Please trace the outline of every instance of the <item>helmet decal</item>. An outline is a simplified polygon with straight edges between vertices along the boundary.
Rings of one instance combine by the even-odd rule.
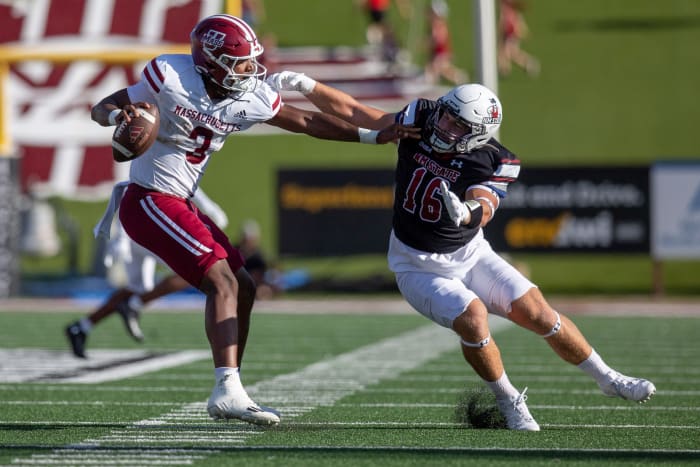
[[[202,39],[202,43],[210,49],[217,49],[223,47],[226,36],[226,34],[222,32],[211,29],[205,33]]]
[[[488,117],[484,117],[483,122],[485,124],[501,124],[501,116],[499,108],[495,99],[491,98],[489,101],[492,105],[487,108]]]

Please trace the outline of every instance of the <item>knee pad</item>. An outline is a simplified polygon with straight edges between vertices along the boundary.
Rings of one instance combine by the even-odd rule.
[[[490,340],[490,335],[484,339],[476,343],[474,343],[468,342],[463,339],[461,341],[462,344],[467,347],[474,348],[482,348],[489,344],[491,339]]]
[[[557,320],[553,327],[552,328],[548,333],[542,335],[543,338],[547,338],[552,336],[557,333],[560,329],[562,324],[561,321],[560,314],[555,311],[556,317],[557,315]]]

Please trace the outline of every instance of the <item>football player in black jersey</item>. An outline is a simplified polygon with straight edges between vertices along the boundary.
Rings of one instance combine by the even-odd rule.
[[[502,122],[502,107],[497,95],[480,84],[459,85],[437,100],[416,99],[397,113],[389,113],[361,104],[350,96],[301,74],[285,71],[270,76],[267,81],[278,89],[300,91],[318,108],[365,128],[380,129],[395,121],[413,127],[416,132],[399,134],[393,214],[393,228],[390,238],[388,261],[402,295],[419,312],[438,324],[453,330],[460,336],[463,356],[493,392],[510,429],[538,431],[539,427],[527,408],[525,390],[521,392],[512,385],[504,369],[499,350],[489,332],[488,313],[497,314],[543,337],[558,355],[594,378],[605,395],[641,402],[648,400],[657,390],[651,381],[626,376],[609,367],[592,347],[572,321],[552,308],[537,287],[495,252],[484,237],[482,229],[494,216],[509,184],[517,179],[521,167],[518,158],[492,137]]]

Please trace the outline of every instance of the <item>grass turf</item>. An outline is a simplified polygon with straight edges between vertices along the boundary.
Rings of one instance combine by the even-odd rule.
[[[463,361],[457,346],[425,364],[377,381],[295,418],[287,418],[277,429],[259,430],[237,422],[215,423],[208,420],[202,404],[168,422],[133,425],[140,420],[165,420],[164,414],[204,401],[211,390],[212,374],[208,360],[101,384],[63,384],[47,382],[0,383],[0,465],[42,454],[49,456],[81,446],[84,462],[114,461],[136,455],[144,460],[164,456],[190,459],[196,465],[369,465],[463,465],[465,461],[494,465],[563,462],[574,465],[643,464],[689,465],[700,461],[700,450],[697,442],[699,401],[697,364],[700,348],[695,338],[699,324],[696,318],[585,317],[573,318],[608,363],[622,371],[654,380],[659,392],[648,404],[640,405],[602,396],[593,382],[575,368],[561,362],[541,340],[520,328],[511,327],[495,332],[510,378],[520,388],[528,386],[529,408],[544,430],[539,433],[522,433],[505,430],[467,429],[455,421],[455,410],[465,389],[483,387]],[[278,374],[289,374],[357,349],[430,324],[417,314],[398,315],[291,315],[261,314],[255,317],[244,368],[246,386],[266,381]],[[75,314],[24,312],[2,314],[0,337],[3,348],[38,347],[66,353],[62,328]],[[206,349],[201,313],[161,313],[144,315],[145,348],[156,351]],[[116,317],[95,329],[87,350],[138,347],[126,337]],[[244,442],[228,442],[236,430],[244,430]],[[274,385],[263,385],[259,398],[263,401]],[[314,391],[315,382],[305,390]],[[317,393],[319,400],[329,394]]]

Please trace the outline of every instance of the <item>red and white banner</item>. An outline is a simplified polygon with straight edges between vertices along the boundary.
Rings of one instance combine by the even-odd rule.
[[[20,158],[22,192],[31,191],[39,197],[58,195],[67,198],[96,200],[108,197],[114,182],[128,178],[128,164],[113,163],[109,143],[113,129],[100,127],[90,119],[90,108],[103,97],[135,81],[139,76],[143,63],[121,66],[106,65],[95,61],[74,62],[69,65],[56,65],[46,62],[32,61],[11,65],[8,87],[10,133]],[[188,42],[190,31],[200,18],[223,11],[222,0],[0,0],[0,44],[10,45],[50,47],[65,52],[92,47],[105,46],[105,55],[116,45],[127,47],[153,46]]]

